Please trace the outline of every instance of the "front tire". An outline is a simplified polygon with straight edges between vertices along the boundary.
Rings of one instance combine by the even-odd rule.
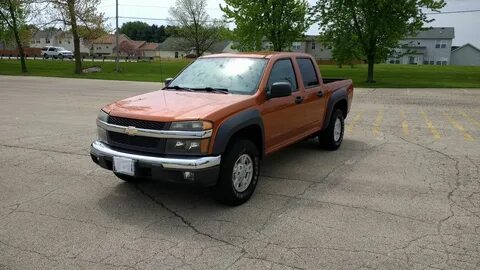
[[[331,118],[328,126],[318,137],[320,144],[326,149],[332,151],[339,149],[343,141],[344,131],[345,128],[343,112],[337,108],[334,112]]]
[[[258,148],[251,141],[244,139],[239,139],[230,144],[224,155],[225,159],[222,162],[220,172],[220,179],[214,191],[215,198],[222,203],[233,206],[241,205],[250,199],[255,189],[258,181],[260,157]]]

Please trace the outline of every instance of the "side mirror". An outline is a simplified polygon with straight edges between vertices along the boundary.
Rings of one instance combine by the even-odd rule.
[[[165,83],[164,81],[165,87],[166,87],[170,85],[170,84],[173,80],[173,78],[169,78],[165,79]]]
[[[273,83],[270,90],[268,94],[268,98],[277,98],[282,97],[291,96],[292,92],[292,85],[288,82],[275,82],[277,83]]]

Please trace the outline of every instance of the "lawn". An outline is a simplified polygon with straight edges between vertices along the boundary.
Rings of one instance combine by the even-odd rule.
[[[323,77],[352,78],[356,87],[411,88],[480,88],[480,67],[433,66],[395,65],[378,64],[375,69],[375,78],[378,83],[372,84],[365,83],[367,69],[366,65],[339,68],[332,65],[324,65],[320,67]],[[175,76],[190,61],[182,60],[177,60],[133,63],[135,62],[120,62],[121,73],[115,72],[115,63],[111,62],[85,62],[84,67],[100,66],[103,72],[97,73],[77,75],[73,73],[73,62],[69,61],[35,60],[28,60],[27,65],[30,72],[26,75],[39,76],[64,77],[97,79],[141,81],[162,81],[166,78]],[[19,61],[13,60],[0,60],[0,75],[22,75],[19,70]]]

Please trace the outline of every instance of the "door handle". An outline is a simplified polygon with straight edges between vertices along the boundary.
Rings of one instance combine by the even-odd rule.
[[[304,99],[303,97],[299,96],[298,95],[295,99],[295,103],[298,104],[302,103]]]
[[[317,94],[318,97],[322,98],[324,95],[323,91],[318,91]]]

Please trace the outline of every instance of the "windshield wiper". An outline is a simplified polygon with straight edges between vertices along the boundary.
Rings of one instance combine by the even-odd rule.
[[[187,87],[183,87],[176,85],[174,86],[169,86],[165,87],[165,89],[169,89],[180,90],[189,91],[191,92],[196,91],[192,89]]]
[[[205,87],[203,88],[196,88],[192,90],[204,91],[211,92],[215,92],[219,93],[228,94],[228,89],[224,88]]]

